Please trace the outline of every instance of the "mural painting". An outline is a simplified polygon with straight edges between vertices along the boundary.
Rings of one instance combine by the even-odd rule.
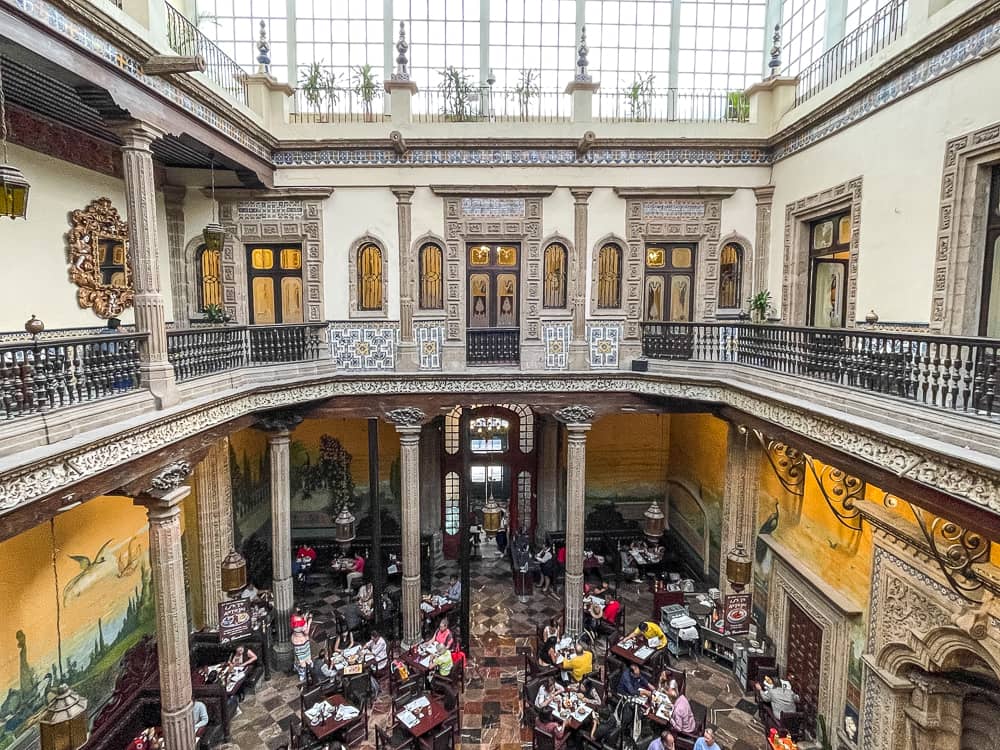
[[[33,729],[54,687],[65,681],[88,700],[89,710],[94,714],[111,693],[119,660],[141,637],[155,629],[148,551],[148,525],[145,511],[123,497],[103,496],[94,499],[16,537],[0,543],[0,599],[5,605],[0,627],[0,749],[11,746],[18,737]]]
[[[640,517],[652,500],[662,501],[666,489],[665,484],[670,444],[670,415],[644,414],[614,414],[597,419],[587,437],[586,478],[586,502],[588,512],[598,505],[612,502],[618,511],[627,517]],[[633,513],[627,507],[630,503],[638,505]]]

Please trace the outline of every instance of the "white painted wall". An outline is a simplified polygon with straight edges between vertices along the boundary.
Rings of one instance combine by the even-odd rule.
[[[862,318],[873,307],[883,322],[928,322],[930,311],[939,204],[946,143],[949,139],[1000,121],[1000,97],[986,93],[1000,81],[1000,55],[994,55],[884,109],[836,135],[773,165],[775,191],[772,216],[769,284],[776,301],[781,297],[785,205],[859,176],[863,178],[861,216],[857,314]]]
[[[424,235],[430,233],[444,240],[444,213],[443,200],[432,192],[429,187],[417,187],[411,199],[411,241],[415,241]]]
[[[594,281],[593,276],[593,256],[597,243],[611,233],[625,241],[626,237],[625,228],[625,200],[618,197],[612,188],[606,187],[595,188],[589,199],[588,220],[587,277],[586,299],[588,300],[588,317],[590,308],[591,289]]]
[[[553,234],[559,234],[568,239],[571,244],[575,241],[575,231],[574,200],[568,188],[557,188],[551,195],[543,199],[542,211],[543,215],[542,238],[546,238]]]
[[[101,327],[105,324],[92,310],[79,308],[76,299],[77,286],[69,280],[67,235],[70,229],[69,215],[73,210],[85,208],[95,198],[108,197],[123,216],[125,212],[124,181],[14,145],[9,145],[9,161],[20,169],[31,184],[27,220],[0,219],[0,246],[6,259],[0,279],[0,331],[22,331],[24,321],[34,314],[45,322],[47,328]],[[162,194],[157,194],[157,205],[160,281],[164,299],[166,320],[172,318],[166,224]],[[125,324],[133,323],[133,314],[131,308],[119,316]]]

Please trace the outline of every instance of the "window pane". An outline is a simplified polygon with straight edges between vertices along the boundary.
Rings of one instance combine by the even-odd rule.
[[[358,302],[360,310],[371,311],[381,311],[383,306],[382,289],[383,285],[382,272],[382,254],[380,248],[374,245],[367,245],[359,250],[358,264],[359,286],[359,293]]]
[[[273,268],[274,264],[274,254],[272,249],[266,248],[254,248],[251,253],[251,260],[252,268],[258,270],[265,270]]]

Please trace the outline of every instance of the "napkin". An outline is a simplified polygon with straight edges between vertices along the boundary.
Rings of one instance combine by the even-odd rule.
[[[397,714],[397,717],[406,727],[411,728],[417,725],[419,721],[410,711],[404,710]]]
[[[305,711],[305,715],[311,724],[315,726],[322,723],[328,719],[334,716],[334,710],[332,706],[325,701],[321,701]]]
[[[409,703],[404,707],[411,711],[419,709],[430,705],[429,699],[425,696],[420,696]]]

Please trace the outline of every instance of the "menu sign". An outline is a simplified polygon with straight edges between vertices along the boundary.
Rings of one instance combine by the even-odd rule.
[[[751,600],[751,594],[730,594],[725,597],[724,606],[725,630],[730,635],[739,635],[749,633]]]
[[[219,640],[222,645],[245,637],[251,634],[252,626],[249,600],[241,598],[240,599],[228,600],[219,603]]]

